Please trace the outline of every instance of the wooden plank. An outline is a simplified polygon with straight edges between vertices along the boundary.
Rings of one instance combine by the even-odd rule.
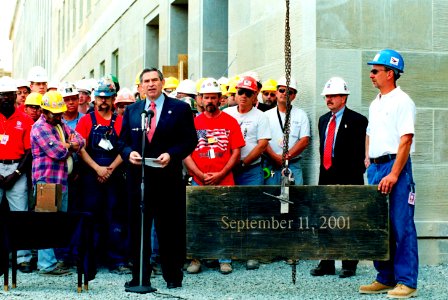
[[[177,65],[175,66],[162,66],[162,71],[164,78],[173,77],[178,78],[178,67]]]
[[[178,54],[178,77],[179,81],[181,81],[185,79],[188,79],[188,55],[186,54]]]
[[[279,195],[280,186],[249,186],[217,187],[187,187],[187,257],[192,258],[272,259],[277,257],[307,259],[346,259],[387,260],[389,256],[389,233],[388,198],[377,192],[377,186],[290,186],[290,200],[295,203],[289,205],[289,212],[284,214],[280,213],[280,201],[263,193]]]

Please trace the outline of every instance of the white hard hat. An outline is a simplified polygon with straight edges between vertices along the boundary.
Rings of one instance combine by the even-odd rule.
[[[48,82],[48,78],[46,70],[43,67],[39,66],[34,66],[29,70],[28,77],[28,81],[33,82]]]
[[[80,91],[86,92],[90,94],[91,94],[92,89],[91,84],[91,80],[89,79],[82,79],[75,83],[75,85],[79,92]]]
[[[60,84],[58,90],[64,98],[65,97],[71,96],[75,95],[78,95],[79,93],[74,84],[66,81]]]
[[[329,79],[325,85],[321,94],[322,96],[331,95],[340,95],[344,94],[345,95],[349,95],[350,93],[346,83],[343,78],[339,77],[333,77]]]
[[[199,91],[199,93],[203,94],[206,93],[222,93],[220,86],[216,80],[217,79],[211,78],[207,78],[202,82],[201,87]]]
[[[218,79],[217,82],[221,85],[228,85],[229,79],[226,77],[222,77]]]
[[[53,81],[55,80],[48,82],[47,89],[52,89],[50,88],[58,89],[59,85],[60,85],[58,81]]]
[[[195,82],[189,79],[184,79],[186,80],[181,81],[178,86],[176,90],[177,92],[182,93],[188,94],[197,95],[196,84]]]
[[[17,90],[16,82],[10,77],[8,76],[4,76],[0,78],[0,92],[16,92]]]
[[[30,82],[23,79],[17,79],[15,80],[17,88],[22,87],[26,87],[30,88]]]
[[[298,91],[297,84],[297,82],[295,78],[291,76],[290,78],[290,82],[289,87]],[[277,87],[280,86],[287,86],[286,82],[286,78],[287,77],[283,76],[281,78],[277,80]]]

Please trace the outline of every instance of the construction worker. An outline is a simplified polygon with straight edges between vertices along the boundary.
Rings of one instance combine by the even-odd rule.
[[[228,95],[227,93],[228,98],[227,103],[228,107],[231,107],[237,105],[236,101],[235,100],[235,95],[237,91],[236,89],[236,85],[238,82],[240,78],[239,76],[235,76],[231,78],[230,77],[228,84]]]
[[[63,120],[71,129],[75,129],[80,119],[85,114],[78,112],[79,104],[79,93],[74,84],[69,82],[62,82],[58,89],[62,96],[67,108],[63,115]]]
[[[55,80],[48,82],[47,87],[47,91],[58,91],[60,85],[58,81],[53,81]]]
[[[27,96],[31,93],[30,84],[29,82],[22,79],[17,79],[16,81],[17,91],[17,95],[16,106],[19,107],[23,106]],[[22,112],[22,109],[18,109],[21,110]]]
[[[261,90],[260,90],[262,98],[262,102],[258,104],[257,108],[261,110],[262,111],[266,111],[276,106],[277,104],[277,98],[276,93],[277,87],[277,83],[274,79],[269,79],[264,82],[263,82]]]
[[[287,107],[286,90],[286,78],[282,77],[277,82],[277,106],[265,112],[269,120],[272,138],[265,152],[265,157],[264,168],[267,172],[267,176],[265,176],[265,185],[281,185],[282,166],[283,162],[282,158],[284,141],[285,120]],[[309,120],[305,112],[296,106],[292,106],[290,113],[290,125],[288,151],[288,166],[294,176],[295,185],[303,185],[303,177],[301,163],[301,154],[309,144],[310,136],[310,125]],[[297,81],[291,76],[289,87],[289,94],[291,101],[295,100],[297,93]]]
[[[221,93],[221,89],[216,80],[212,78],[207,78],[202,84],[199,93],[203,96],[204,112],[195,118],[195,126],[199,141],[193,153],[183,160],[190,173],[193,177],[192,185],[235,185],[232,171],[233,167],[240,162],[240,150],[245,144],[241,131],[236,120],[225,112],[220,111],[219,108]],[[231,259],[220,259],[220,272],[223,274],[228,274],[232,272]],[[187,273],[194,274],[200,272],[201,268],[201,264],[199,260],[193,259],[187,269]]]
[[[44,94],[41,105],[42,113],[40,117],[34,124],[31,130],[31,146],[33,158],[32,163],[32,177],[35,195],[36,193],[36,185],[40,183],[48,183],[61,184],[62,194],[62,198],[61,211],[67,212],[68,206],[68,176],[72,168],[72,164],[71,153],[77,153],[84,145],[84,140],[78,133],[62,122],[62,116],[67,108],[60,92],[51,91]],[[38,250],[38,266],[40,274],[56,276],[68,275],[70,271],[63,267],[63,263],[59,265],[53,249]]]
[[[79,99],[78,108],[78,112],[83,113],[81,114],[86,114],[89,108],[89,106],[91,102],[91,96],[92,88],[90,84],[90,80],[86,79],[82,79],[75,84],[77,91],[78,89],[79,96],[78,94]]]
[[[138,72],[135,78],[135,86],[136,84],[137,93],[135,94],[135,98],[136,102],[147,99],[146,98],[146,95],[144,89],[143,91],[142,85],[140,79],[140,75],[142,71]]]
[[[179,84],[179,80],[177,78],[173,77],[168,77],[166,78],[165,79],[165,85],[164,83],[163,89],[164,93],[168,95],[174,91],[175,91]]]
[[[24,102],[25,108],[25,113],[32,118],[34,122],[38,120],[39,119],[42,112],[41,108],[42,96],[40,93],[33,92],[27,96],[25,103]]]
[[[123,115],[127,105],[129,105],[135,102],[135,98],[131,91],[128,88],[124,87],[117,94],[117,96],[114,103],[115,111],[118,115]]]
[[[118,139],[122,124],[122,117],[113,113],[112,109],[116,93],[115,86],[111,78],[105,77],[100,79],[94,94],[96,109],[82,117],[76,129],[87,142],[85,147],[81,149],[80,155],[86,167],[82,168],[80,177],[82,193],[80,210],[90,212],[94,215],[95,229],[95,249],[100,249],[100,239],[105,240],[107,264],[111,272],[119,274],[127,274],[131,272],[124,255],[125,251],[124,246],[126,238],[122,218],[127,215],[123,211],[124,205],[120,208],[119,190],[126,186],[121,170],[122,159],[119,153]]]
[[[389,196],[390,236],[390,259],[386,261],[374,261],[374,266],[378,273],[375,280],[372,284],[360,286],[359,292],[363,294],[386,293],[388,298],[409,298],[417,296],[418,262],[418,249],[416,228],[414,221],[415,199],[415,185],[410,154],[415,151],[415,144],[413,140],[415,133],[416,108],[413,100],[395,83],[404,71],[404,60],[400,53],[391,49],[385,49],[378,52],[373,59],[366,64],[373,66],[370,72],[370,78],[375,88],[380,91],[369,107],[369,123],[367,128],[365,165],[367,169],[368,184],[378,185],[378,191]]]
[[[197,95],[196,84],[195,82],[189,79],[184,79],[186,80],[181,81],[177,87],[176,90],[176,98],[179,99],[186,97],[189,97],[195,99]]]
[[[48,78],[46,70],[43,67],[39,66],[33,66],[29,71],[27,80],[30,82],[30,86],[31,92],[37,92],[43,95],[47,92],[47,88]]]
[[[28,211],[28,189],[26,173],[29,171],[31,159],[30,132],[33,123],[32,119],[16,109],[15,105],[17,96],[17,89],[16,84],[12,78],[4,76],[0,80],[0,123],[3,129],[0,135],[0,204],[5,196],[9,204],[10,211]],[[28,273],[32,272],[31,259],[31,251],[17,251],[17,261],[18,267],[21,272]]]

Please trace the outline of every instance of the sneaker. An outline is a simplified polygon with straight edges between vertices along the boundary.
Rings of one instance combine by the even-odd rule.
[[[360,286],[359,291],[359,293],[364,294],[378,294],[385,293],[393,289],[393,288],[394,287],[385,285],[375,280],[372,284]]]
[[[220,273],[225,275],[229,274],[233,271],[232,267],[230,263],[220,263],[220,267],[219,271]]]
[[[39,271],[40,276],[41,275],[48,276],[65,276],[73,274],[69,270],[58,268],[60,267],[56,267],[56,268],[50,271]]]
[[[20,272],[25,273],[30,273],[34,270],[33,269],[30,262],[23,262],[19,264],[18,263],[17,267]]]
[[[131,274],[132,272],[130,268],[124,265],[118,265],[117,267],[109,271],[112,273],[120,275]]]
[[[65,261],[58,261],[57,265],[56,266],[61,269],[70,270],[70,271],[74,269],[73,265],[68,263]]]
[[[246,264],[246,269],[249,270],[253,270],[258,269],[260,265],[258,260],[248,260]]]
[[[187,273],[190,274],[196,274],[200,272],[201,270],[201,262],[199,260],[195,259],[193,259],[190,263],[190,264],[187,268]]]
[[[405,299],[418,296],[417,295],[417,289],[411,288],[403,284],[397,284],[393,290],[388,291],[387,296],[389,298],[394,298]]]

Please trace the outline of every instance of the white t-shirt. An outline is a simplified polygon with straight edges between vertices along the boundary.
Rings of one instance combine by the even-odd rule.
[[[306,137],[310,137],[310,125],[309,120],[305,112],[301,109],[292,105],[290,122],[290,129],[289,142],[288,149],[291,149],[301,138]],[[271,134],[272,138],[269,144],[273,150],[277,154],[283,154],[283,143],[284,135],[283,137],[282,125],[284,128],[286,113],[281,112],[277,110],[277,106],[263,113],[268,117],[271,128]],[[281,125],[278,116],[277,111],[279,112],[281,121]]]
[[[270,129],[269,122],[267,118],[263,112],[254,107],[248,112],[243,114],[239,113],[237,109],[239,106],[228,107],[223,111],[235,118],[240,126],[246,145],[241,149],[241,159],[244,159],[255,147],[260,139],[271,139],[271,134]],[[255,164],[261,162],[261,157],[255,161],[251,164]]]
[[[367,129],[367,134],[369,137],[369,157],[374,158],[388,154],[396,154],[398,150],[401,136],[408,134],[415,134],[415,127],[414,129],[416,111],[415,104],[409,96],[398,87],[392,91],[385,95],[378,94],[369,107],[369,121]],[[415,148],[413,139],[410,152],[413,153]]]

